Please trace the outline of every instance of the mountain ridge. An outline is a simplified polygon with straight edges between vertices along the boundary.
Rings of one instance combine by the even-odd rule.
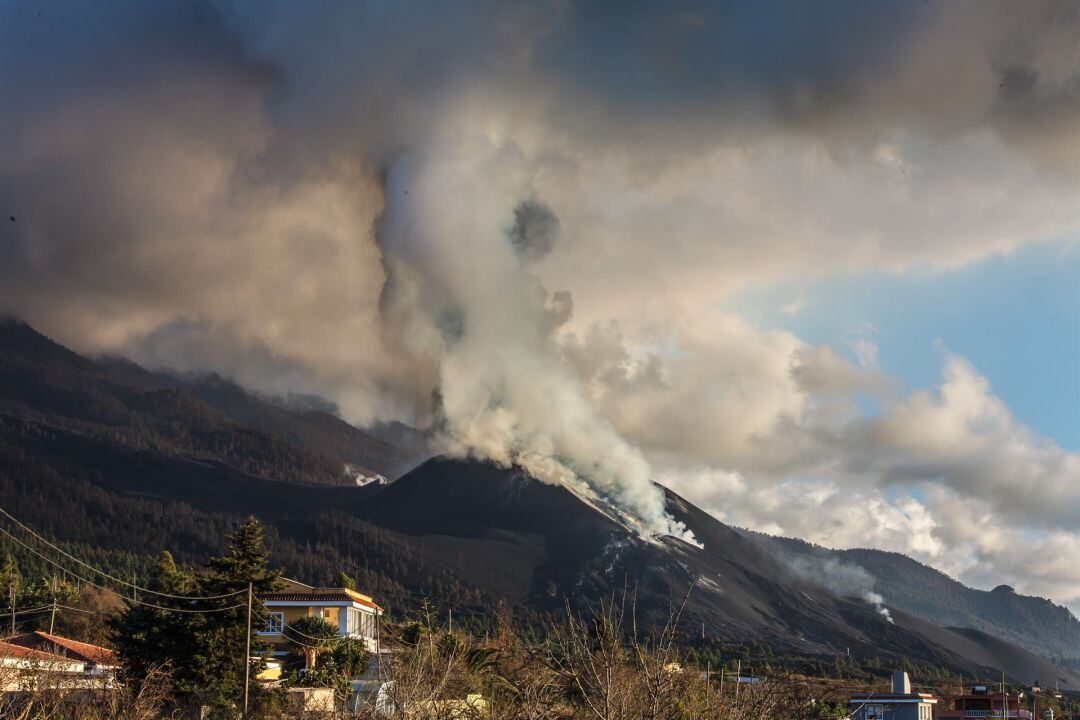
[[[622,589],[633,592],[642,624],[659,622],[688,590],[685,621],[719,642],[750,642],[807,656],[827,657],[849,651],[863,658],[908,659],[978,675],[992,665],[1029,680],[1035,671],[1045,683],[1060,679],[1066,687],[1080,687],[1080,677],[976,630],[958,634],[904,612],[888,624],[870,603],[829,592],[799,576],[762,541],[725,525],[669,490],[664,490],[670,514],[693,531],[702,548],[671,537],[643,539],[560,486],[542,483],[521,470],[464,459],[436,458],[425,461],[389,485],[360,487],[339,481],[340,457],[319,456],[320,440],[276,430],[304,420],[303,412],[283,416],[229,381],[213,380],[197,392],[132,364],[86,359],[18,324],[0,325],[0,485],[6,509],[55,539],[117,552],[173,550],[182,561],[197,562],[220,546],[229,527],[250,512],[265,521],[269,550],[289,574],[327,584],[343,569],[393,610],[410,613],[424,596],[476,618],[505,606],[532,623],[558,616],[567,603],[584,612]],[[351,436],[336,419],[327,426]],[[254,425],[239,420],[257,409]]]
[[[1032,649],[1046,656],[1069,660],[1080,656],[1080,620],[1067,608],[1045,598],[1020,594],[1007,585],[1000,585],[991,590],[983,590],[966,586],[939,570],[900,553],[867,548],[831,549],[798,539],[771,536],[746,530],[746,534],[778,550],[782,557],[827,559],[836,561],[844,567],[862,570],[868,575],[867,585],[858,590],[880,594],[888,604],[920,617],[931,619],[942,625],[968,627]],[[821,581],[828,584],[832,572],[827,567],[817,568]]]

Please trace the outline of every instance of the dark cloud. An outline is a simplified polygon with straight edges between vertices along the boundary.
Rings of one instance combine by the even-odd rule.
[[[915,394],[888,423],[859,418],[853,393],[889,394],[892,382],[785,333],[766,333],[719,309],[735,290],[805,274],[954,266],[1049,237],[1075,237],[1080,155],[1080,11],[1070,2],[684,2],[259,3],[228,0],[0,3],[0,210],[12,220],[0,224],[0,312],[13,312],[79,349],[119,351],[152,364],[219,371],[269,393],[304,392],[330,396],[348,419],[429,421],[437,405],[450,446],[523,463],[552,479],[615,497],[653,529],[669,529],[651,482],[652,465],[688,460],[706,466],[714,484],[731,468],[755,479],[737,502],[749,519],[792,526],[813,514],[763,482],[788,473],[817,472],[843,486],[856,476],[866,483],[841,509],[850,524],[853,504],[880,503],[878,538],[931,545],[927,528],[910,530],[922,510],[890,506],[877,491],[889,478],[934,482],[959,503],[981,492],[990,510],[1027,524],[1036,511],[1060,524],[1076,520],[1015,502],[1032,472],[1062,507],[1075,507],[1065,481],[1075,475],[1076,459],[1009,419],[988,430],[958,432],[966,412],[1008,418],[996,400],[960,371],[941,407]],[[918,434],[928,418],[942,425],[932,438]]]
[[[533,261],[543,258],[553,250],[558,239],[560,226],[558,218],[549,206],[536,199],[522,201],[514,210],[514,223],[509,232],[509,240],[516,253],[525,260]]]

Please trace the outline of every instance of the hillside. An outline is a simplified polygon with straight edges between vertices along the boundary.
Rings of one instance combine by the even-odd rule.
[[[863,577],[865,584],[847,589],[852,595],[872,591],[882,596],[889,606],[941,625],[970,628],[1022,646],[1049,657],[1070,659],[1080,657],[1080,621],[1066,608],[1043,598],[1021,595],[1008,586],[1000,586],[989,591],[970,588],[939,571],[902,554],[871,549],[834,550],[814,545],[801,540],[748,533],[764,542],[789,563],[793,561],[810,578],[816,577],[821,584],[836,586],[844,583],[835,576],[842,573],[846,578]]]
[[[11,438],[47,437],[58,432],[92,442],[119,443],[176,457],[195,457],[277,480],[306,484],[353,484],[343,467],[348,464],[395,478],[424,457],[414,450],[397,447],[354,427],[327,412],[288,410],[253,395],[216,376],[175,376],[163,373],[151,373],[130,362],[115,359],[91,360],[80,356],[42,336],[20,321],[0,319],[0,421]]]
[[[663,619],[693,583],[683,622],[697,634],[702,625],[710,642],[749,643],[771,652],[829,659],[847,653],[888,666],[910,661],[979,676],[1001,667],[1021,681],[1059,682],[1066,688],[1080,687],[1080,676],[1048,665],[1013,645],[899,613],[893,625],[863,600],[837,595],[800,576],[769,546],[721,523],[672,492],[667,494],[668,510],[694,532],[702,548],[671,538],[643,539],[561,487],[544,484],[520,470],[465,460],[431,459],[386,486],[357,487],[341,477],[342,461],[382,451],[389,437],[409,435],[400,428],[383,428],[378,439],[320,411],[294,410],[255,397],[218,378],[174,379],[119,361],[94,361],[78,356],[18,323],[0,324],[0,491],[5,509],[72,548],[91,548],[101,562],[145,563],[139,559],[169,548],[182,562],[197,563],[221,549],[226,532],[249,513],[266,522],[268,547],[286,574],[325,584],[345,570],[395,614],[413,611],[425,597],[467,619],[489,617],[496,608],[509,607],[520,621],[539,625],[562,613],[566,602],[584,610],[628,591],[636,597],[638,619],[643,628]]]

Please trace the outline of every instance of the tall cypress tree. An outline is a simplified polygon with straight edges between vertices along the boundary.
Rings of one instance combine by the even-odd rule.
[[[250,581],[255,593],[272,592],[279,587],[279,573],[268,568],[268,557],[263,544],[263,528],[253,516],[229,536],[229,545],[225,555],[209,560],[207,573],[193,579],[178,570],[166,551],[159,559],[152,589],[174,595],[187,595],[193,598],[223,596],[213,600],[173,599],[157,596],[143,599],[163,609],[132,602],[114,623],[114,641],[124,662],[126,676],[137,683],[151,667],[167,663],[173,682],[173,695],[178,705],[208,705],[215,717],[234,718],[242,700],[247,622],[247,589]],[[255,602],[250,644],[255,655],[266,649],[257,641],[256,633],[261,626],[259,603]],[[261,662],[252,665],[252,678],[261,668]],[[258,689],[253,683],[252,696]]]
[[[210,560],[208,566],[210,572],[198,580],[197,594],[204,597],[240,592],[213,602],[219,608],[232,608],[209,614],[194,616],[191,623],[196,652],[192,660],[191,684],[187,687],[195,698],[213,708],[217,714],[228,716],[242,700],[245,659],[243,655],[247,631],[246,592],[250,581],[255,594],[275,591],[280,586],[279,571],[268,569],[268,555],[264,546],[263,527],[254,517],[250,518],[229,536],[229,546],[225,555]],[[261,626],[259,605],[256,601],[251,630],[251,645],[254,655],[266,650],[255,634]],[[261,660],[250,669],[253,677],[263,666]]]

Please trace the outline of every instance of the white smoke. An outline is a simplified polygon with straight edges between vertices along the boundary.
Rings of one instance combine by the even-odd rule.
[[[823,557],[811,554],[805,555],[777,551],[776,553],[800,579],[820,586],[839,596],[850,597],[859,597],[873,606],[877,612],[890,623],[895,623],[886,605],[883,596],[872,589],[875,583],[875,577],[861,565],[841,561],[832,557]]]
[[[874,606],[876,612],[886,619],[890,623],[895,623],[888,608],[884,606],[884,599],[882,595],[874,592],[868,592],[862,597],[866,602]]]
[[[529,267],[551,250],[557,240],[558,220],[535,196],[530,169],[512,144],[490,130],[439,137],[392,165],[386,183],[386,205],[379,238],[391,276],[385,300],[390,313],[388,332],[408,332],[408,345],[419,361],[433,362],[437,373],[436,420],[444,447],[453,454],[474,456],[504,465],[519,465],[544,481],[561,484],[587,498],[601,497],[617,509],[625,522],[648,534],[668,534],[693,542],[693,535],[667,514],[663,492],[653,481],[649,462],[594,411],[579,380],[563,365],[551,334],[571,315],[572,299],[567,292],[550,294]]]
[[[261,392],[310,392],[332,399],[351,423],[396,419],[426,427],[433,416],[452,450],[525,466],[540,477],[613,502],[648,532],[674,531],[650,471],[702,465],[712,478],[741,477],[739,493],[701,483],[687,498],[741,524],[844,546],[860,543],[910,552],[981,585],[1007,581],[1029,590],[1080,599],[1075,561],[1078,457],[1024,426],[972,368],[950,361],[944,382],[870,418],[860,415],[852,393],[888,394],[865,344],[863,368],[788,334],[755,327],[728,306],[738,292],[849,272],[955,267],[1039,240],[1076,237],[1076,37],[1079,19],[1046,3],[1019,14],[1008,4],[971,6],[875,4],[873,11],[810,25],[779,64],[768,42],[747,42],[744,11],[703,2],[694,13],[646,3],[621,13],[619,38],[610,37],[610,15],[575,2],[435,3],[256,3],[228,0],[91,3],[57,0],[43,18],[39,2],[0,2],[0,133],[7,149],[0,175],[0,306],[77,350],[126,354],[145,364],[219,372]],[[898,482],[920,483],[928,500],[896,505],[882,491]],[[990,518],[1016,526],[1016,542],[987,541],[976,530]],[[776,42],[787,42],[790,28],[769,8],[754,24]],[[1044,532],[1037,544],[1059,563],[1029,563],[1032,528]],[[564,342],[561,362],[550,349],[553,331]]]

